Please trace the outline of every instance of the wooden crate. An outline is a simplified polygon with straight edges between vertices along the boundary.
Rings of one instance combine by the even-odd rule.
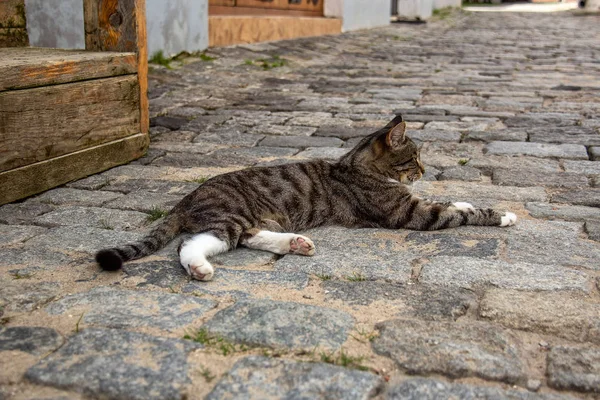
[[[139,158],[146,152],[148,145],[147,54],[143,0],[84,0],[86,36],[86,48],[93,51],[77,51],[21,47],[0,49],[0,204],[11,202]]]

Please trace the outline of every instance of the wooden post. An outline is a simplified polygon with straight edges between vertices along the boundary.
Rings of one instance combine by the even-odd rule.
[[[140,132],[149,133],[149,118],[147,90],[148,58],[146,24],[145,13],[145,0],[84,0],[84,19],[86,50],[96,51],[136,52],[138,57],[138,75],[140,91]]]
[[[26,20],[24,0],[0,0],[0,47],[21,47],[28,46],[28,37],[26,27]]]

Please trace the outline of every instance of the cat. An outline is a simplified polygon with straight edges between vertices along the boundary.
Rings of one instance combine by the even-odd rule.
[[[364,138],[350,151],[334,163],[320,160],[266,167],[254,167],[213,177],[187,196],[171,210],[162,223],[140,242],[99,251],[95,259],[104,270],[119,270],[124,262],[152,254],[182,232],[197,234],[179,245],[180,263],[192,278],[203,281],[211,281],[215,270],[206,258],[235,248],[239,245],[280,254],[314,255],[315,247],[310,239],[294,232],[325,225],[336,225],[352,228],[375,228],[425,230],[435,230],[467,225],[508,226],[516,224],[516,215],[510,212],[501,213],[492,209],[477,209],[467,202],[436,203],[413,196],[409,187],[411,183],[421,178],[425,170],[420,159],[420,150],[406,134],[406,125],[400,114],[383,128]]]

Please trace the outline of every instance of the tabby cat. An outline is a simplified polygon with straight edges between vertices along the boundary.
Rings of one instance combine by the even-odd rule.
[[[180,233],[184,232],[197,234],[179,245],[180,263],[191,277],[205,282],[212,279],[215,270],[206,258],[235,248],[239,245],[280,254],[314,255],[315,247],[310,238],[292,233],[323,225],[339,225],[350,228],[375,228],[425,230],[435,230],[467,225],[511,226],[517,221],[514,213],[501,213],[492,209],[476,209],[469,203],[435,203],[413,196],[407,185],[421,178],[424,171],[418,148],[412,140],[405,135],[406,125],[399,114],[382,129],[366,137],[353,149],[334,163],[321,160],[267,167],[256,167],[216,176],[185,197],[150,234],[139,242],[97,252],[96,260],[104,270],[116,270],[121,268],[123,262],[147,256],[161,248]]]

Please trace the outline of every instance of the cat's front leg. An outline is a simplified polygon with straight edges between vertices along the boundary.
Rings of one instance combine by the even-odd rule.
[[[500,226],[503,227],[512,226],[516,223],[517,219],[516,214],[507,211],[504,215],[501,216]],[[451,204],[451,206],[461,211],[474,211],[475,213],[476,208],[472,204],[465,202],[456,202]]]

